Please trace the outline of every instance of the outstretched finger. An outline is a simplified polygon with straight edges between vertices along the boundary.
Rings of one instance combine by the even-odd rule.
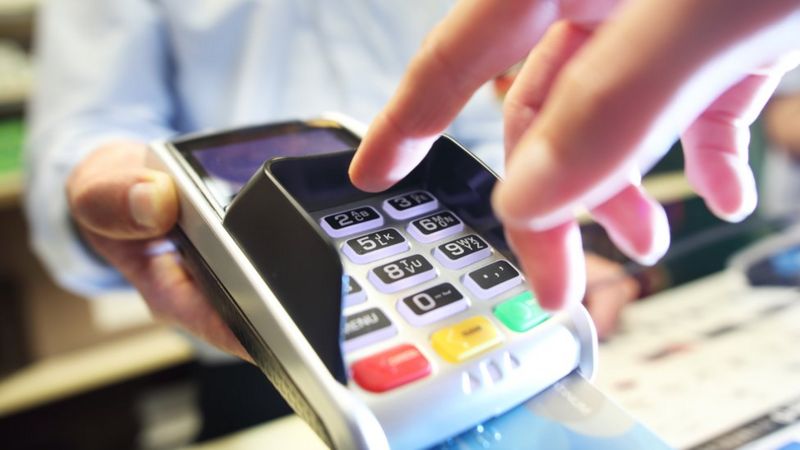
[[[452,12],[431,33],[414,59],[389,104],[380,112],[371,125],[350,167],[350,176],[356,186],[367,191],[385,190],[409,172],[424,156],[433,141],[450,123],[476,90],[484,83],[524,57],[542,33],[559,16],[558,2],[524,1],[487,2],[480,0],[464,0],[457,3]]]
[[[706,109],[682,135],[682,139],[688,181],[704,200],[711,211],[721,218],[735,222],[742,220],[755,209],[757,196],[755,180],[748,163],[749,128],[776,88],[781,75],[780,71],[771,70],[764,73],[749,75],[724,93]]]
[[[585,265],[580,233],[577,223],[572,221],[544,231],[535,231],[525,228],[506,227],[506,235],[541,306],[550,310],[557,310],[567,305],[576,304],[582,300],[585,290]]]
[[[628,256],[643,265],[652,265],[665,254],[669,246],[670,238],[669,225],[666,214],[662,206],[648,195],[638,184],[631,183],[610,199],[591,210],[592,216],[607,232],[614,244]]]

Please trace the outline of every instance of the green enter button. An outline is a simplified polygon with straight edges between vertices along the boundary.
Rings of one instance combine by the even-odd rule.
[[[494,310],[494,314],[505,326],[514,331],[519,332],[523,332],[528,330],[539,324],[549,318],[549,314],[544,311],[539,305],[529,290],[498,305]]]

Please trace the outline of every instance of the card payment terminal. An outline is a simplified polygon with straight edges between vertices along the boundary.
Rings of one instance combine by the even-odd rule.
[[[431,446],[516,406],[578,368],[587,378],[593,375],[597,340],[589,316],[581,306],[551,315],[539,308],[511,254],[500,224],[491,211],[490,195],[497,176],[453,139],[443,135],[416,169],[390,190],[379,194],[362,193],[350,183],[347,170],[359,140],[358,125],[341,117],[273,124],[191,136],[151,145],[149,164],[172,175],[180,197],[180,219],[173,233],[188,267],[256,363],[296,411],[330,447],[341,449],[370,448],[421,448]]]

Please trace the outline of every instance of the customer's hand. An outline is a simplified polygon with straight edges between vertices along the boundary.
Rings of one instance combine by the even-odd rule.
[[[664,210],[641,189],[637,180],[668,148],[677,135],[682,132],[688,180],[714,213],[731,221],[742,220],[756,205],[755,183],[747,162],[748,125],[755,119],[783,73],[796,64],[800,38],[800,15],[798,1],[704,0],[634,0],[619,2],[610,0],[508,1],[461,0],[426,40],[392,99],[372,124],[349,170],[355,185],[369,191],[385,190],[413,168],[478,87],[523,57],[533,48],[505,101],[507,176],[494,192],[494,204],[541,304],[550,309],[582,299],[586,275],[579,231],[573,216],[579,207],[587,208],[619,247],[638,262],[651,264],[665,252],[669,236]]]
[[[164,236],[176,223],[178,212],[178,201],[174,185],[168,175],[145,167],[146,146],[131,142],[114,142],[101,147],[88,156],[72,173],[67,184],[67,193],[73,217],[85,239],[106,261],[118,269],[143,296],[154,316],[180,326],[212,344],[243,359],[250,360],[247,353],[183,267],[179,257],[172,251],[161,251],[166,245]]]

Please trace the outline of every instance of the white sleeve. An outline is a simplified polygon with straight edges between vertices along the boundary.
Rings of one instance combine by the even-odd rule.
[[[144,142],[174,134],[170,126],[174,108],[170,85],[170,57],[165,28],[156,3],[150,0],[53,0],[42,3],[38,17],[34,64],[35,86],[28,108],[28,139],[26,145],[26,184],[25,205],[34,249],[59,284],[77,293],[91,295],[103,290],[127,285],[118,273],[91,254],[80,241],[69,216],[65,191],[66,179],[75,165],[97,146],[110,139],[126,138]]]

